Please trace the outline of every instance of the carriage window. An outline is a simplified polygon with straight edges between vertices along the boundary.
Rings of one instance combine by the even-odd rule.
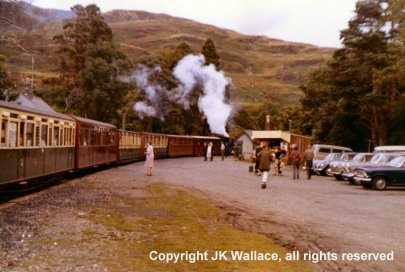
[[[92,130],[91,129],[87,129],[86,132],[86,137],[88,146],[89,145],[94,145],[94,138],[92,134]]]
[[[65,127],[64,130],[64,135],[63,135],[64,137],[63,142],[64,140],[63,145],[69,145],[68,140],[68,135],[69,129]]]
[[[16,147],[17,145],[17,123],[15,122],[10,122],[9,133],[9,146],[12,147]]]
[[[19,146],[25,146],[24,140],[25,126],[25,122],[20,122],[19,138]]]
[[[54,127],[53,138],[53,145],[58,146],[59,144],[59,127]]]
[[[34,142],[34,124],[32,123],[27,123],[26,141],[26,146],[29,147],[33,146]]]
[[[35,146],[40,146],[40,128],[39,121],[35,126]]]
[[[87,146],[87,145],[88,129],[83,128],[81,131],[80,138],[80,145],[83,146]]]
[[[40,146],[47,146],[48,130],[48,125],[41,125],[41,131]]]
[[[51,146],[53,145],[53,141],[51,140],[53,140],[52,133],[53,135],[52,131],[52,127],[49,127],[49,132],[48,130],[49,135],[48,140],[48,145]]]
[[[2,120],[1,127],[1,133],[0,146],[6,146],[6,134],[7,126],[7,122],[6,120]]]
[[[109,135],[109,145],[114,145],[115,141],[115,136],[114,138],[115,133],[113,132],[111,132],[107,135]]]
[[[67,140],[66,144],[69,145],[73,145],[73,137],[72,130],[73,129],[69,128],[67,130],[67,135],[66,142]]]

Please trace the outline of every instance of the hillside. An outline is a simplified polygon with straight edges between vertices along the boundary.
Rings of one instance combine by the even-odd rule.
[[[209,37],[214,41],[221,59],[221,67],[232,80],[233,84],[231,95],[232,102],[238,105],[253,106],[264,100],[271,100],[284,106],[298,103],[301,93],[298,87],[299,81],[310,69],[324,62],[332,54],[333,48],[322,48],[307,44],[286,42],[261,36],[250,36],[185,19],[178,18],[162,14],[156,14],[139,11],[116,10],[103,14],[106,20],[112,28],[115,40],[130,57],[134,63],[138,62],[143,56],[156,53],[165,48],[175,48],[181,41],[189,44],[195,52],[199,52],[205,40]],[[32,31],[24,44],[35,57],[35,73],[37,85],[41,79],[58,73],[57,59],[54,53],[56,49],[52,41],[52,36],[62,31],[62,21],[56,21],[49,23],[48,17],[45,24],[40,24]],[[10,44],[0,43],[0,54],[6,55],[15,68],[29,76],[31,72],[31,63],[30,54],[21,54],[21,50]],[[64,16],[69,13],[58,13]]]
[[[116,10],[105,14],[105,18],[112,28],[116,39],[121,45],[123,50],[129,54],[135,62],[144,55],[158,52],[163,48],[173,48],[180,42],[187,42],[198,53],[207,37],[213,39],[221,59],[221,67],[233,80],[232,99],[236,104],[250,105],[265,99],[271,99],[284,105],[297,103],[301,95],[298,85],[299,80],[313,67],[325,61],[332,53],[333,49],[327,48],[320,48],[312,45],[288,42],[269,38],[262,36],[249,36],[188,20],[161,14],[152,14],[148,12]]]

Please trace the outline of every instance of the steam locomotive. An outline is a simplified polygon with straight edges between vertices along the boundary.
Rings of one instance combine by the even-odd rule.
[[[124,163],[143,160],[146,143],[151,142],[154,147],[155,158],[166,158],[184,156],[198,156],[203,154],[203,142],[214,142],[214,154],[220,154],[220,138],[205,136],[186,136],[161,134],[120,130],[113,125],[99,121],[26,107],[0,100],[0,188],[13,184],[25,184],[30,181],[68,172],[109,164]]]

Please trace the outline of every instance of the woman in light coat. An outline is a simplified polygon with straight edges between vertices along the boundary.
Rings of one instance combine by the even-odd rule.
[[[146,176],[152,176],[152,172],[154,161],[154,152],[152,144],[149,142],[147,143],[146,156],[145,166],[147,170]]]

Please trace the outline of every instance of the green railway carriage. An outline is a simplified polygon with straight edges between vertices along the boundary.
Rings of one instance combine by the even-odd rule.
[[[15,183],[21,183],[27,180],[69,171],[74,169],[74,162],[76,123],[74,119],[70,117],[56,112],[44,111],[32,108],[22,106],[0,100],[0,186]]]

